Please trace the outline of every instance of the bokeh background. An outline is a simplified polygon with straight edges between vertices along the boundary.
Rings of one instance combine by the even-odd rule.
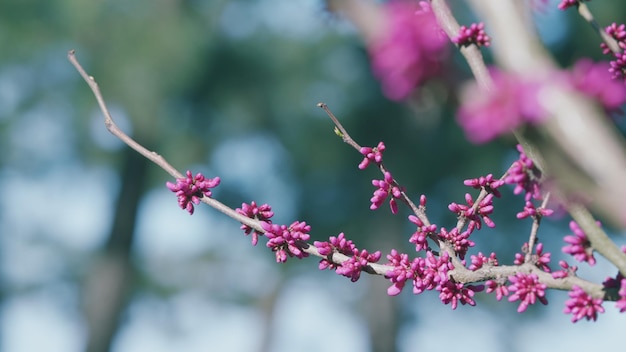
[[[1,257],[0,348],[11,352],[34,351],[424,351],[461,349],[489,351],[543,351],[622,346],[626,319],[609,304],[597,323],[581,322],[572,325],[562,311],[566,292],[549,292],[550,306],[516,314],[516,306],[483,294],[477,295],[478,307],[460,307],[455,311],[440,303],[434,291],[414,297],[409,290],[396,298],[386,296],[387,280],[366,275],[356,284],[331,272],[319,272],[315,258],[276,265],[273,253],[243,237],[238,223],[203,205],[191,216],[180,209],[164,182],[171,180],[166,173],[132,151],[107,132],[92,93],[67,60],[67,50],[76,49],[78,59],[97,80],[118,124],[143,145],[163,155],[177,168],[223,178],[214,196],[234,208],[252,200],[273,205],[277,224],[303,220],[312,226],[313,241],[343,232],[368,250],[412,249],[407,240],[413,230],[405,210],[393,217],[386,207],[374,212],[368,210],[375,170],[358,171],[361,156],[334,135],[331,122],[315,103],[326,102],[362,146],[386,142],[386,164],[415,200],[422,194],[429,196],[428,213],[433,222],[450,228],[455,221],[446,204],[464,199],[463,179],[491,173],[502,174],[515,157],[513,140],[505,138],[482,146],[468,144],[454,120],[457,88],[471,77],[462,59],[451,49],[444,78],[427,83],[410,101],[399,103],[386,100],[370,71],[367,52],[358,31],[319,0],[92,0],[9,0],[0,2],[0,253]],[[535,12],[536,26],[555,57],[565,68],[582,55],[602,59],[597,36],[573,11],[561,13],[553,0]],[[510,263],[529,233],[530,223],[514,220],[524,202],[510,194],[497,203],[496,229],[475,233],[476,251],[497,252],[501,263]],[[553,253],[553,268],[561,257],[562,236],[569,232],[566,216],[543,222],[540,238]],[[589,4],[601,24],[626,22],[626,2],[597,0]],[[580,274],[599,282],[616,271],[601,258],[593,269],[581,264]],[[462,1],[449,1],[461,21],[467,25],[473,17]],[[624,245],[624,237],[615,233],[615,240]]]

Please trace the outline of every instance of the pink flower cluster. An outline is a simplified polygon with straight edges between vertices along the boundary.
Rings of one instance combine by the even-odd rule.
[[[488,216],[493,213],[493,200],[494,194],[490,193],[479,202],[476,205],[470,193],[466,193],[465,198],[467,204],[461,204],[453,203],[449,204],[448,209],[453,212],[458,214],[460,218],[461,216],[469,220],[468,226],[468,230],[470,233],[475,229],[480,229],[482,226],[481,218],[488,227],[493,228],[495,227],[495,223]]]
[[[362,170],[367,168],[371,162],[375,163],[376,165],[380,165],[382,161],[383,153],[385,149],[384,143],[381,140],[376,147],[361,147],[359,152],[365,157],[357,167]]]
[[[382,180],[372,180],[372,185],[378,188],[373,193],[371,200],[370,198],[371,204],[370,209],[375,210],[379,208],[385,201],[387,197],[391,195],[391,199],[389,203],[392,214],[397,214],[398,210],[398,207],[396,199],[400,199],[402,196],[403,189],[397,185],[390,172],[386,171]]]
[[[538,200],[542,199],[540,188],[541,172],[535,165],[533,160],[526,155],[521,145],[517,144],[517,149],[520,155],[519,159],[513,163],[507,171],[506,175],[504,178],[504,183],[508,184],[515,185],[513,193],[517,195],[525,192],[524,200],[528,203],[532,199]],[[526,207],[530,207],[527,203]]]
[[[517,311],[521,313],[527,309],[529,305],[535,304],[538,299],[542,304],[546,305],[548,302],[545,296],[546,285],[540,282],[538,276],[534,274],[517,273],[516,275],[510,276],[508,278],[511,284],[507,289],[513,294],[507,299],[511,302],[519,300],[520,302]]]
[[[577,260],[581,262],[587,262],[591,266],[595,265],[596,261],[593,255],[593,249],[586,235],[575,221],[570,221],[569,226],[574,234],[570,235],[564,237],[564,241],[569,244],[562,248],[563,252],[571,255]]]
[[[262,228],[266,231],[264,235],[269,239],[266,246],[275,252],[277,262],[285,263],[287,259],[287,256],[292,257],[303,258],[309,255],[301,249],[305,246],[308,246],[307,242],[310,238],[309,232],[311,227],[304,222],[295,221],[289,226],[271,224],[267,222],[261,222]]]
[[[584,59],[576,63],[571,72],[556,72],[548,78],[542,81],[537,79],[531,80],[512,74],[505,73],[494,68],[490,70],[494,86],[490,91],[480,88],[477,83],[472,83],[462,92],[461,99],[462,103],[457,113],[457,121],[464,131],[468,140],[474,143],[484,143],[513,130],[524,124],[538,124],[545,120],[547,114],[540,103],[539,96],[541,89],[546,82],[556,82],[580,92],[596,100],[609,112],[619,112],[621,107],[626,101],[626,85],[615,80],[615,74],[623,75],[626,65],[626,56],[619,63],[597,63]],[[618,69],[615,65],[623,65]],[[613,73],[612,79],[609,71]]]
[[[558,8],[562,10],[565,10],[570,7],[577,6],[578,6],[579,2],[586,1],[591,1],[589,0],[560,0],[562,1],[558,4]]]
[[[181,208],[188,211],[191,216],[194,211],[194,204],[199,204],[201,198],[205,196],[207,197],[211,197],[212,193],[210,189],[218,186],[220,182],[220,178],[216,177],[212,179],[206,179],[200,172],[194,176],[192,175],[191,171],[187,170],[186,177],[178,178],[176,184],[168,182],[166,184],[167,188],[176,193],[178,199],[178,203]]]
[[[600,298],[594,298],[585,292],[581,287],[574,285],[569,293],[570,299],[565,302],[564,314],[572,314],[571,322],[575,322],[583,318],[596,321],[598,313],[602,313],[605,311],[602,305],[603,300]]]
[[[383,35],[369,45],[368,50],[371,57],[371,64],[374,75],[381,81],[383,92],[389,99],[398,101],[407,98],[412,91],[427,79],[435,76],[439,73],[442,59],[447,42],[447,38],[438,25],[429,3],[423,0],[418,5],[411,1],[391,1],[384,5],[388,27]]]
[[[482,22],[470,24],[470,27],[462,26],[459,30],[459,34],[451,40],[460,46],[468,46],[472,44],[479,46],[484,46],[486,47],[490,45],[490,38],[484,30],[484,24]]]
[[[371,200],[370,210],[377,210],[386,200],[391,194],[391,199],[389,204],[392,213],[396,214],[398,210],[398,207],[396,199],[400,199],[402,196],[403,189],[398,185],[389,171],[383,171],[384,178],[381,180],[374,179],[371,184],[376,187]],[[361,147],[359,151],[364,157],[362,161],[359,163],[358,168],[363,170],[373,163],[380,167],[382,165],[383,151],[386,149],[384,144],[381,140],[376,147]]]
[[[613,60],[609,62],[610,68],[607,70],[610,72],[613,79],[621,81],[622,83],[626,83],[626,27],[624,24],[617,25],[616,23],[613,23],[605,28],[605,32],[610,36],[617,41],[618,45],[621,50],[620,52],[612,52],[608,46],[604,43],[600,44],[604,54],[608,54],[613,56]]]
[[[525,123],[536,124],[542,122],[546,114],[544,110],[539,103],[538,93],[541,86],[540,82],[527,80],[512,74],[508,74],[492,67],[490,71],[494,85],[492,90],[486,91],[475,83],[468,85],[461,95],[462,104],[457,113],[457,121],[464,130],[467,138],[474,143],[485,143],[502,134],[507,133]]]
[[[621,80],[616,80],[613,64],[604,62],[594,63],[590,60],[586,59],[582,59],[575,64],[569,77],[572,85],[575,89],[596,100],[602,105],[607,112],[621,112],[620,108],[626,101],[626,87]],[[622,68],[619,73],[623,74]],[[613,73],[613,78],[610,74]]]
[[[256,202],[252,201],[250,204],[242,203],[242,207],[236,209],[236,212],[245,216],[249,218],[265,222],[271,225],[271,221],[270,219],[274,214],[268,204],[264,204],[260,206],[257,206]],[[252,234],[252,243],[255,247],[258,242],[258,236],[264,234],[256,230],[245,224],[242,224],[240,228],[243,230],[246,235]]]
[[[347,240],[344,234],[340,233],[337,237],[331,236],[327,242],[314,241],[314,245],[318,250],[321,255],[325,255],[328,258],[320,260],[319,269],[322,270],[329,268],[334,269],[336,273],[350,278],[352,282],[356,282],[360,277],[361,272],[371,263],[375,263],[379,261],[381,257],[381,252],[377,251],[371,254],[366,250],[359,250],[351,240]],[[333,253],[339,253],[351,257],[339,265],[331,261]]]

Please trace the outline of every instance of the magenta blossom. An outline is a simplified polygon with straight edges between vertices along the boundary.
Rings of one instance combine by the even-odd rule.
[[[257,206],[256,202],[252,201],[250,204],[242,203],[242,207],[236,209],[236,212],[252,219],[266,222],[272,224],[270,219],[274,214],[268,204],[264,204],[260,206]],[[258,242],[258,236],[264,234],[253,229],[249,226],[243,223],[240,228],[243,230],[246,235],[252,234],[252,243],[255,247]]]
[[[502,298],[508,296],[509,292],[508,287],[493,280],[487,280],[485,283],[486,289],[486,293],[496,292],[496,298],[499,302]]]
[[[488,192],[493,194],[495,197],[500,198],[501,194],[498,188],[504,185],[504,180],[494,178],[493,174],[489,174],[485,176],[480,176],[479,178],[469,179],[464,180],[464,185],[471,187],[475,189],[484,189]]]
[[[438,25],[427,1],[421,1],[419,5],[412,1],[391,1],[384,5],[387,26],[382,35],[371,42],[368,48],[371,59],[372,72],[381,81],[383,92],[389,99],[398,101],[406,99],[412,91],[426,80],[438,74],[441,66],[440,62],[444,56],[447,38]]]
[[[545,296],[546,285],[539,282],[539,277],[535,274],[516,273],[517,274],[508,278],[511,284],[508,288],[508,290],[514,293],[507,299],[511,302],[518,300],[521,300],[517,310],[520,313],[525,311],[529,305],[535,304],[538,299],[542,304],[546,305],[548,302]]]
[[[370,209],[375,210],[379,208],[385,201],[389,195],[391,195],[391,199],[389,203],[392,214],[397,214],[398,210],[396,199],[401,198],[402,196],[403,189],[398,186],[394,180],[390,172],[386,171],[384,174],[384,180],[372,180],[372,185],[378,188],[374,192],[372,198],[370,199],[371,203]]]
[[[587,262],[591,266],[595,265],[596,261],[593,255],[593,249],[586,235],[578,225],[575,221],[570,221],[569,227],[575,235],[569,235],[564,237],[564,241],[569,244],[562,248],[563,252],[571,255],[577,260],[581,262]]]
[[[569,266],[569,264],[563,260],[559,261],[559,266],[563,269],[555,271],[551,273],[553,278],[557,279],[564,278],[569,276],[573,276],[575,275],[578,268],[577,266]]]
[[[475,271],[481,268],[485,265],[498,266],[498,261],[494,252],[491,253],[489,257],[487,257],[481,252],[479,252],[478,255],[471,255],[470,257],[471,261],[471,265],[469,266],[469,270]]]
[[[517,149],[520,155],[519,159],[513,163],[507,171],[504,181],[507,184],[515,185],[513,193],[517,195],[525,191],[525,201],[530,201],[530,199],[535,199],[539,200],[543,198],[540,191],[540,185],[541,173],[532,160],[524,152],[522,146],[518,144]]]
[[[468,46],[472,44],[479,46],[484,46],[486,47],[490,45],[490,38],[484,30],[484,24],[482,22],[470,24],[470,27],[462,26],[459,30],[459,34],[451,40],[460,46]]]
[[[560,0],[562,1],[558,4],[558,8],[561,10],[565,10],[570,7],[577,6],[578,6],[578,3],[584,1],[590,1],[588,0]]]
[[[378,165],[382,163],[383,156],[383,152],[385,149],[385,145],[381,140],[376,147],[361,147],[360,152],[364,157],[364,158],[358,166],[358,168],[362,170],[368,167],[371,161]]]
[[[290,226],[270,224],[266,222],[261,222],[261,225],[265,231],[265,235],[268,239],[266,246],[276,253],[276,262],[286,262],[287,256],[301,258],[307,257],[309,253],[303,252],[302,247],[310,237],[308,233],[311,227],[304,222],[295,221]]]
[[[571,322],[576,322],[583,318],[596,321],[598,313],[602,313],[606,310],[602,307],[603,298],[593,298],[580,287],[575,284],[569,294],[570,299],[565,302],[564,314],[572,314]]]
[[[450,281],[447,281],[440,289],[439,299],[445,304],[450,303],[453,310],[457,308],[459,302],[463,305],[467,304],[471,306],[475,306],[477,304],[473,298],[476,292],[480,292],[484,289],[484,285],[473,286],[475,285],[468,285],[466,286],[462,283],[458,283]]]
[[[410,222],[414,223],[417,227],[417,230],[412,235],[409,239],[409,242],[415,244],[415,251],[425,250],[429,248],[427,241],[429,235],[434,235],[437,231],[437,226],[433,224],[427,226],[417,217],[411,214],[408,218]]]
[[[207,179],[200,173],[198,173],[193,177],[191,171],[187,170],[186,177],[178,178],[176,184],[173,184],[167,181],[166,186],[173,192],[175,192],[178,199],[178,203],[181,208],[188,211],[191,216],[194,211],[194,204],[199,204],[201,198],[205,196],[207,197],[211,197],[212,193],[210,189],[218,186],[220,182],[220,178],[216,177],[212,179]]]
[[[626,87],[622,82],[614,79],[624,76],[622,68],[615,67],[618,63],[613,63],[609,64],[605,62],[595,63],[588,59],[582,59],[575,64],[570,75],[572,84],[576,89],[589,96],[595,99],[609,112],[619,112],[621,107],[626,101]],[[620,58],[616,60],[621,60],[619,65],[625,64],[619,53]],[[613,78],[610,74],[613,73]]]
[[[462,104],[457,113],[457,120],[465,132],[466,137],[473,143],[485,143],[503,134],[508,133],[524,123],[536,124],[542,122],[546,114],[538,100],[539,91],[541,87],[540,83],[526,80],[522,77],[506,73],[492,67],[490,71],[494,84],[493,89],[487,91],[474,82],[468,85],[463,91],[461,97]]]

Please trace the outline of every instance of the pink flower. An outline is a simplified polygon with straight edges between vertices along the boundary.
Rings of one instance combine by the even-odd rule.
[[[201,198],[205,196],[207,197],[211,197],[212,193],[210,189],[218,186],[220,182],[220,178],[216,177],[212,179],[206,179],[200,172],[193,177],[191,171],[187,170],[186,177],[178,178],[176,184],[173,184],[167,181],[166,186],[173,192],[175,192],[178,199],[178,203],[181,208],[188,211],[191,216],[194,211],[194,204],[199,204]]]
[[[427,226],[417,217],[411,214],[408,218],[410,222],[414,223],[417,227],[417,230],[412,235],[409,240],[409,242],[415,244],[415,251],[425,250],[429,248],[427,241],[429,235],[434,235],[437,231],[437,226],[433,224]]]
[[[556,271],[552,272],[552,277],[556,279],[564,278],[566,277],[575,275],[575,274],[577,270],[577,266],[569,266],[569,264],[563,260],[562,260],[560,261],[559,262],[559,266],[563,269]]]
[[[321,255],[330,256],[333,252],[337,252],[349,256],[354,255],[354,253],[358,252],[356,245],[354,245],[353,241],[346,239],[344,233],[340,233],[337,237],[333,236],[330,237],[328,242],[315,241],[314,245],[318,250]],[[319,264],[319,269],[324,270],[328,268],[332,269],[336,269],[337,265],[327,259],[322,259]]]
[[[461,105],[457,113],[457,121],[463,129],[468,140],[474,143],[484,143],[493,139],[500,135],[507,133],[525,123],[531,123],[535,124],[544,120],[545,113],[538,101],[538,92],[541,85],[536,82],[527,81],[513,74],[508,74],[493,68],[491,72],[494,84],[493,89],[488,91],[482,88],[476,83],[469,84],[461,95]]]
[[[472,23],[470,27],[462,26],[459,30],[459,34],[451,40],[460,46],[468,46],[472,44],[476,44],[478,46],[484,46],[486,47],[490,45],[490,38],[484,30],[484,25],[481,21],[480,23]]]
[[[447,40],[437,23],[428,3],[424,1],[420,2],[418,7],[413,1],[391,1],[384,5],[388,26],[384,34],[379,39],[372,42],[368,48],[371,59],[372,72],[381,81],[383,92],[390,100],[402,100],[408,97],[413,90],[427,79],[437,75],[440,69],[440,61],[443,56]]]
[[[242,203],[242,207],[236,209],[236,212],[250,218],[269,223],[271,223],[270,219],[275,214],[271,211],[271,207],[267,204],[264,204],[260,206],[257,206],[256,202],[252,201],[250,204]],[[249,226],[243,223],[240,228],[241,228],[247,236],[252,232],[252,243],[255,247],[258,242],[258,236],[264,234],[256,230],[254,230]]]
[[[565,302],[564,314],[572,314],[571,322],[576,322],[583,318],[596,321],[598,313],[602,313],[605,311],[602,305],[602,298],[594,298],[587,294],[581,287],[574,285],[569,293],[570,299]]]
[[[545,296],[546,285],[539,282],[538,276],[534,274],[517,273],[517,274],[508,278],[511,284],[508,288],[508,290],[514,293],[507,299],[511,302],[518,300],[521,300],[517,310],[520,313],[525,311],[529,305],[535,304],[538,299],[542,304],[546,305],[548,302]]]
[[[386,171],[384,174],[384,180],[372,180],[372,185],[378,188],[374,192],[372,198],[370,199],[371,203],[370,209],[375,210],[379,208],[385,201],[389,195],[391,195],[390,206],[392,214],[397,214],[398,210],[396,199],[401,198],[403,190],[397,185],[392,176],[390,172]]]
[[[562,248],[563,252],[571,255],[577,260],[583,262],[587,262],[591,266],[595,265],[596,261],[593,255],[593,249],[586,235],[578,225],[575,221],[570,221],[569,227],[574,233],[574,235],[569,235],[564,237],[564,241],[569,244]]]
[[[468,230],[460,233],[456,227],[449,231],[449,233],[443,226],[440,230],[439,237],[444,240],[451,244],[454,250],[460,259],[464,259],[465,255],[470,247],[474,247],[475,243],[469,239],[470,234]]]
[[[499,302],[502,298],[508,296],[509,292],[509,291],[506,285],[497,283],[497,282],[493,280],[489,280],[485,282],[486,288],[486,293],[496,292],[496,298]]]
[[[578,6],[578,3],[582,1],[590,1],[588,0],[561,0],[561,1],[558,6],[559,9],[564,10],[565,10],[570,7],[574,6]]]
[[[385,145],[381,140],[376,147],[361,147],[360,152],[364,157],[364,158],[358,166],[358,168],[363,170],[369,166],[370,162],[373,162],[378,165],[382,164],[383,153],[385,149]]]
[[[308,233],[311,227],[304,222],[295,221],[290,226],[270,224],[266,222],[261,222],[261,225],[265,231],[265,235],[268,239],[266,246],[276,253],[276,262],[286,262],[287,256],[292,257],[294,256],[301,259],[308,256],[308,254],[302,250],[302,247],[310,237]]]
[[[507,171],[504,181],[507,184],[511,184],[515,185],[513,193],[517,195],[525,191],[525,200],[530,202],[530,199],[542,199],[540,188],[541,173],[532,160],[524,152],[522,146],[518,144],[517,149],[520,154],[520,158],[512,164],[510,168]]]
[[[493,193],[495,197],[500,198],[501,194],[498,188],[504,184],[504,180],[496,179],[494,178],[493,174],[489,174],[485,176],[480,176],[479,178],[469,179],[464,180],[464,185],[471,187],[475,189],[479,189],[484,188],[488,193]]]
[[[519,219],[523,219],[529,217],[538,217],[549,216],[553,214],[553,210],[545,208],[539,207],[541,208],[536,208],[534,204],[530,201],[527,201],[525,204],[524,210],[518,213],[517,213],[516,217]]]
[[[488,217],[493,211],[493,199],[494,195],[492,192],[483,198],[476,208],[474,209],[475,203],[472,197],[469,193],[466,193],[465,198],[467,205],[454,203],[449,204],[448,209],[453,212],[469,220],[468,230],[471,234],[475,228],[480,229],[482,225],[481,218],[489,227],[494,228],[496,224]]]
[[[489,257],[487,257],[481,252],[479,252],[477,256],[473,255],[470,256],[471,260],[471,265],[469,266],[469,270],[475,271],[483,267],[485,264],[493,266],[498,266],[498,261],[496,257],[496,254],[492,252]]]
[[[623,77],[624,59],[621,54],[616,54],[617,60],[609,64],[605,62],[595,63],[588,59],[579,60],[574,66],[571,73],[570,78],[572,84],[576,89],[589,96],[597,100],[607,111],[612,112],[619,111],[620,107],[626,102],[626,86],[620,81],[614,79]]]
[[[367,250],[361,250],[360,252],[356,251],[353,256],[349,259],[340,264],[336,269],[336,273],[350,278],[352,282],[356,282],[360,277],[361,271],[365,268],[371,263],[375,263],[379,261],[381,257],[381,252],[379,251],[370,254]]]
[[[407,254],[401,253],[394,249],[392,249],[390,254],[387,254],[388,264],[394,266],[393,270],[387,272],[385,276],[387,278],[392,282],[392,286],[389,287],[387,291],[388,295],[393,296],[398,295],[404,287],[407,280],[414,280],[419,273],[415,269],[421,267],[415,262],[420,260],[421,258],[414,259],[413,263],[410,262]]]
[[[471,306],[475,306],[477,304],[473,298],[475,292],[479,292],[484,289],[484,285],[473,286],[475,285],[470,285],[466,286],[462,283],[458,283],[450,281],[447,281],[440,289],[439,299],[445,304],[451,303],[451,307],[453,310],[457,308],[459,302],[463,305],[467,304]]]

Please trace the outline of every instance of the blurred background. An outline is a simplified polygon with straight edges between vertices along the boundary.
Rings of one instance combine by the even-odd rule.
[[[469,144],[453,118],[459,84],[471,78],[465,63],[451,48],[444,77],[427,84],[403,104],[387,100],[371,73],[364,43],[354,26],[329,10],[323,0],[95,0],[11,0],[0,2],[0,253],[1,257],[0,338],[2,351],[115,351],[424,351],[460,349],[491,351],[550,351],[554,345],[578,351],[593,346],[622,346],[626,321],[609,302],[597,323],[582,321],[572,325],[562,312],[566,292],[549,292],[549,307],[533,307],[521,315],[514,312],[517,305],[498,301],[491,295],[477,294],[478,307],[460,307],[455,311],[440,303],[435,291],[415,296],[408,289],[396,298],[386,296],[387,280],[365,274],[356,284],[333,273],[319,271],[314,257],[279,265],[262,241],[254,248],[236,222],[201,204],[192,217],[177,206],[175,197],[165,186],[168,175],[108,134],[92,93],[65,57],[72,48],[90,75],[95,77],[118,124],[144,146],[159,153],[177,168],[221,177],[222,183],[214,192],[215,197],[233,208],[252,200],[273,205],[276,224],[304,220],[312,226],[312,240],[324,240],[341,232],[367,250],[412,249],[407,240],[415,228],[406,220],[406,208],[393,217],[386,206],[375,212],[370,211],[371,179],[380,177],[373,169],[357,170],[361,156],[334,135],[332,123],[315,103],[326,102],[360,145],[386,143],[385,163],[414,199],[426,193],[431,222],[450,228],[455,221],[446,204],[462,200],[466,190],[461,180],[491,173],[501,175],[516,157],[513,140],[505,139],[479,146]],[[535,10],[535,21],[544,41],[564,68],[583,55],[601,59],[598,38],[576,13],[555,11],[557,0]],[[471,253],[496,251],[501,264],[510,264],[529,234],[530,222],[514,220],[523,200],[506,193],[496,204],[495,229],[473,234],[478,246]],[[556,269],[569,219],[563,215],[543,222],[540,235]],[[595,1],[589,4],[602,25],[625,22],[626,2]],[[581,265],[580,275],[599,282],[616,271],[600,257],[594,268]],[[462,24],[474,20],[462,1],[449,1]],[[616,235],[617,244],[625,244],[624,237]]]

